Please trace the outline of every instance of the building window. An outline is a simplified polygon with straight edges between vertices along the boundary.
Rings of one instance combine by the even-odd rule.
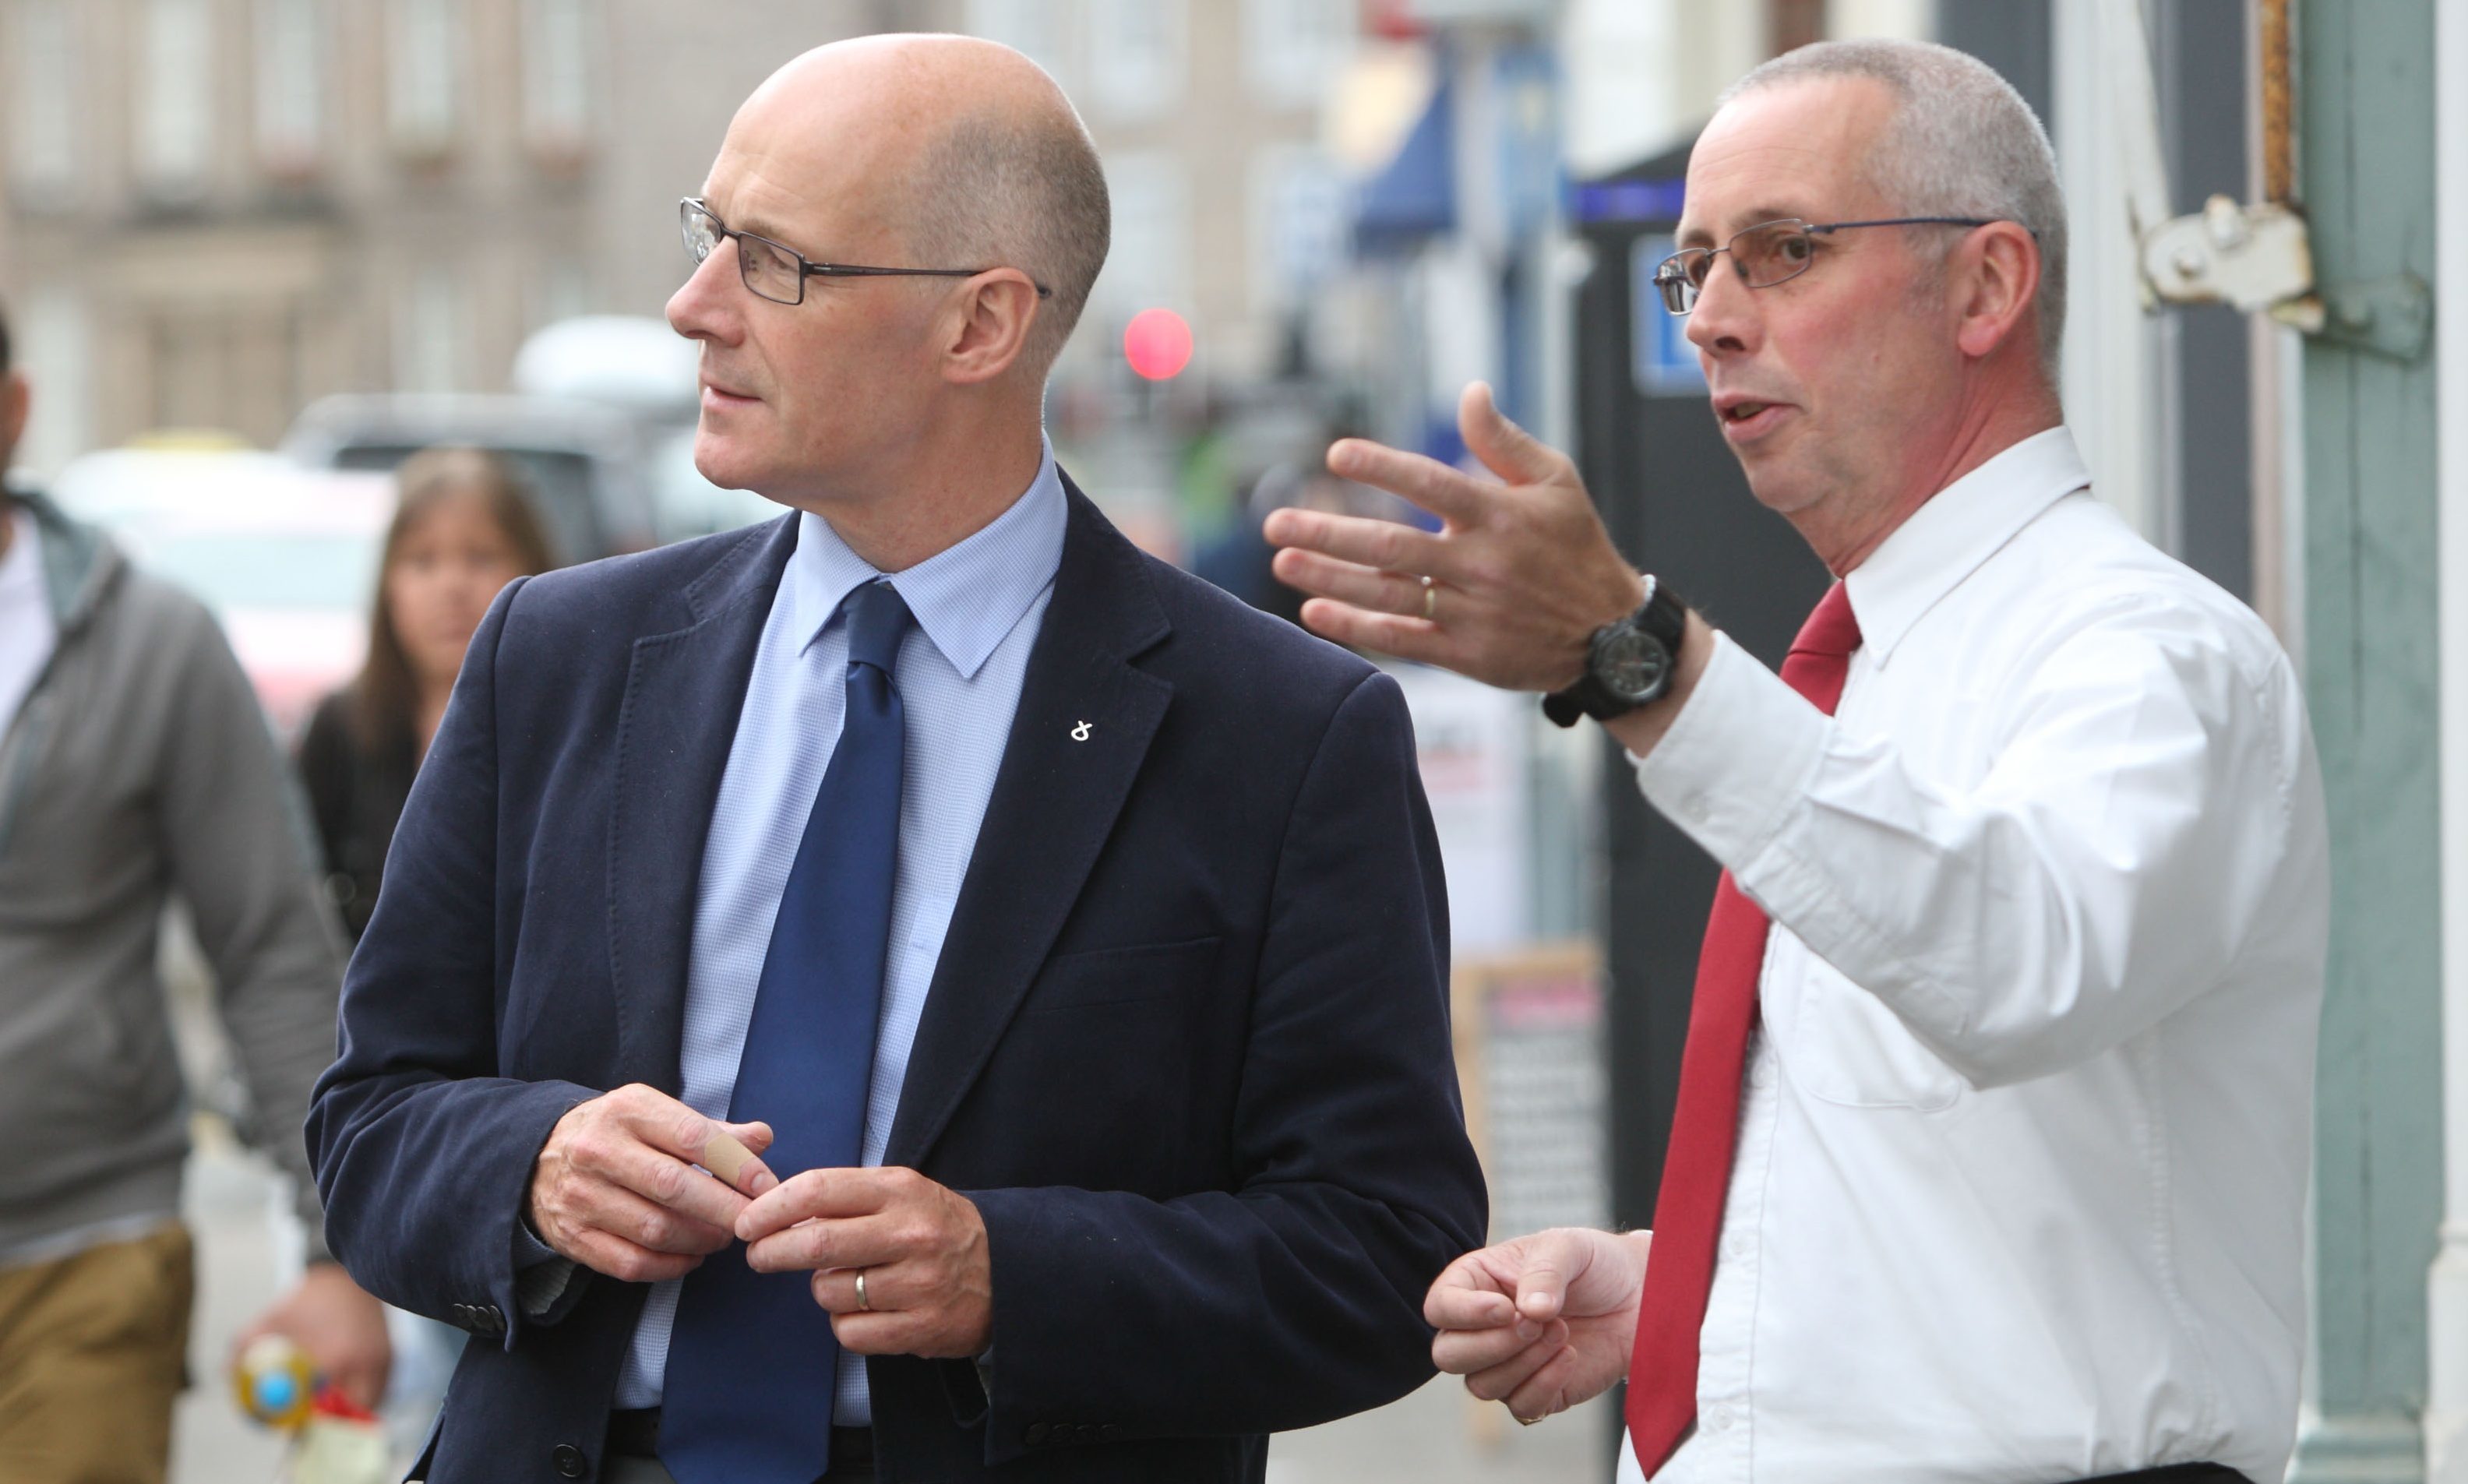
[[[968,0],[965,28],[971,34],[1006,45],[1028,57],[1061,82],[1069,77],[1065,55],[1067,43],[1061,0]]]
[[[1169,109],[1185,90],[1187,80],[1187,7],[1183,0],[1091,0],[1089,14],[1089,93],[1100,114],[1115,121],[1134,121],[1155,116]]]
[[[1348,190],[1343,174],[1323,149],[1310,144],[1267,146],[1253,158],[1249,172],[1251,302],[1254,312],[1273,314],[1299,308],[1344,264],[1349,236]]]
[[[398,306],[395,330],[395,391],[432,393],[463,390],[468,340],[462,286],[451,270],[441,264],[417,269]]]
[[[584,0],[526,0],[521,11],[525,128],[535,150],[559,159],[579,156],[590,133],[594,40],[590,23],[593,8]]]
[[[69,460],[94,446],[89,323],[83,306],[74,291],[55,285],[34,288],[26,298],[17,323],[16,359],[36,387],[19,457],[27,469],[46,479]]]
[[[188,201],[203,194],[212,162],[214,113],[212,20],[207,0],[146,0],[137,101],[138,178],[149,194],[162,200]]]
[[[414,157],[437,157],[449,152],[454,143],[460,103],[465,16],[461,0],[392,0],[388,36],[389,125],[397,150]]]
[[[1098,282],[1098,292],[1114,324],[1101,328],[1109,334],[1132,314],[1149,308],[1161,307],[1191,312],[1192,243],[1187,171],[1177,157],[1160,150],[1121,153],[1106,163],[1112,212],[1112,240],[1106,268]]]
[[[18,197],[31,207],[57,208],[75,201],[80,182],[80,89],[81,61],[71,0],[20,0],[11,10],[14,67],[11,138],[11,174]]]
[[[1256,97],[1272,105],[1290,108],[1316,106],[1350,57],[1357,41],[1359,22],[1352,0],[1245,0],[1243,16],[1245,77]]]
[[[277,178],[297,179],[313,174],[321,156],[324,105],[320,67],[322,49],[317,0],[260,0],[257,9],[256,129],[259,157],[264,169]]]

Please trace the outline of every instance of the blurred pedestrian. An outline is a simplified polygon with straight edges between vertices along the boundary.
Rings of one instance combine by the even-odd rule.
[[[1402,694],[1382,672],[1137,551],[1064,476],[1042,431],[1045,382],[1106,255],[1104,168],[1069,101],[1019,53],[964,36],[877,36],[818,49],[782,67],[737,112],[700,194],[679,206],[692,270],[668,312],[700,350],[699,468],[795,509],[768,525],[516,582],[483,622],[399,828],[382,896],[348,974],[342,1055],[320,1085],[311,1128],[340,1250],[377,1291],[472,1331],[423,1472],[433,1484],[555,1471],[630,1484],[784,1484],[894,1478],[1258,1481],[1271,1433],[1392,1401],[1430,1375],[1423,1290],[1484,1227],[1481,1176],[1463,1128],[1447,1023],[1446,893]]]
[[[1315,593],[1304,619],[1321,631],[1534,691],[1562,725],[1590,714],[1628,749],[1644,795],[1727,868],[1704,939],[1653,1232],[1546,1231],[1470,1254],[1428,1295],[1440,1363],[1529,1422],[1628,1380],[1629,1479],[1905,1484],[2119,1478],[2278,1481],[2294,1445],[2304,1337],[2302,1254],[2315,1049],[2327,930],[2327,833],[2299,683],[2269,628],[2232,597],[2153,548],[2097,499],[2057,400],[2066,217],[2051,148],[2024,102],[1980,61],[1930,43],[1857,40],[1795,50],[1735,84],[1691,151],[1678,247],[1654,280],[1702,356],[1719,422],[1760,502],[1785,515],[1839,578],[1775,675],[1612,548],[1570,461],[1503,420],[1478,386],[1460,409],[1466,439],[1504,485],[1358,441],[1330,450],[1338,472],[1386,486],[1446,519],[1437,535],[1292,510],[1272,517],[1280,575]]]
[[[414,455],[397,471],[398,506],[383,544],[366,656],[358,676],[319,704],[303,733],[297,758],[322,850],[329,892],[351,940],[356,944],[377,898],[384,858],[415,773],[443,714],[466,649],[491,601],[508,582],[552,566],[545,535],[517,473],[501,457],[476,448],[439,448]]]
[[[172,1402],[184,1383],[194,1274],[191,1241],[178,1217],[189,1112],[156,958],[160,923],[172,895],[185,902],[218,985],[218,1006],[273,1158],[292,1178],[310,1256],[307,1274],[260,1321],[294,1338],[343,1394],[370,1405],[382,1390],[390,1358],[381,1309],[330,1257],[299,1132],[312,1079],[331,1055],[340,964],[331,922],[321,910],[290,780],[247,680],[208,611],[187,594],[133,569],[102,534],[70,518],[38,491],[0,493],[0,1478],[14,1484],[160,1480],[167,1472]],[[0,465],[24,430],[31,390],[9,361],[5,321],[0,325]]]

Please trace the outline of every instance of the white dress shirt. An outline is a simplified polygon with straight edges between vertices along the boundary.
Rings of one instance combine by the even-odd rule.
[[[2213,1460],[2276,1484],[2293,1446],[2305,1312],[2301,1270],[2315,1048],[2327,929],[2327,845],[2317,767],[2293,666],[2252,612],[2143,541],[2095,498],[2069,433],[2059,427],[2018,444],[1927,502],[1846,579],[1863,639],[1831,719],[1725,638],[1665,739],[1635,767],[1644,795],[1725,866],[1773,919],[1712,1290],[1701,1335],[1698,1426],[1657,1484],[2036,1484],[2171,1463]]]
[[[1049,445],[1033,483],[1002,515],[970,537],[890,579],[917,620],[894,662],[906,736],[898,862],[861,1163],[880,1166],[896,1115],[911,1046],[1020,698],[1027,664],[1052,593],[1067,522],[1067,502]],[[806,513],[761,636],[709,831],[697,901],[682,1032],[682,1101],[712,1118],[725,1118],[774,921],[799,843],[839,734],[845,706],[847,629],[837,611],[848,592],[881,576],[817,516]],[[647,1296],[614,1396],[619,1408],[658,1405],[679,1283],[657,1284]],[[861,1427],[871,1420],[863,1358],[842,1352],[834,1422]]]

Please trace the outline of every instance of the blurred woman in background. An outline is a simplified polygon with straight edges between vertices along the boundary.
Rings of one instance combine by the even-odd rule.
[[[384,858],[414,776],[446,707],[466,649],[492,599],[510,581],[551,566],[543,530],[511,467],[494,455],[468,448],[436,448],[414,455],[398,472],[399,505],[384,542],[366,659],[357,678],[321,703],[302,735],[298,762],[318,832],[330,894],[353,941],[356,942],[376,902]]]

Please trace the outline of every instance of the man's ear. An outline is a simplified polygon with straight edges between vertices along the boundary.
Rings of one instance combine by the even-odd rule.
[[[2010,339],[2036,301],[2042,264],[2038,243],[2020,223],[2000,220],[1974,230],[1973,239],[1957,250],[1955,279],[1961,286],[1957,344],[1965,354],[1975,358],[1986,356]]]
[[[0,384],[0,468],[6,467],[24,433],[29,415],[31,400],[30,383],[22,372],[12,370]]]
[[[955,384],[980,384],[1000,378],[1020,359],[1043,306],[1035,285],[1018,269],[994,269],[966,281],[956,297],[956,315],[950,326],[943,358],[945,379]]]

